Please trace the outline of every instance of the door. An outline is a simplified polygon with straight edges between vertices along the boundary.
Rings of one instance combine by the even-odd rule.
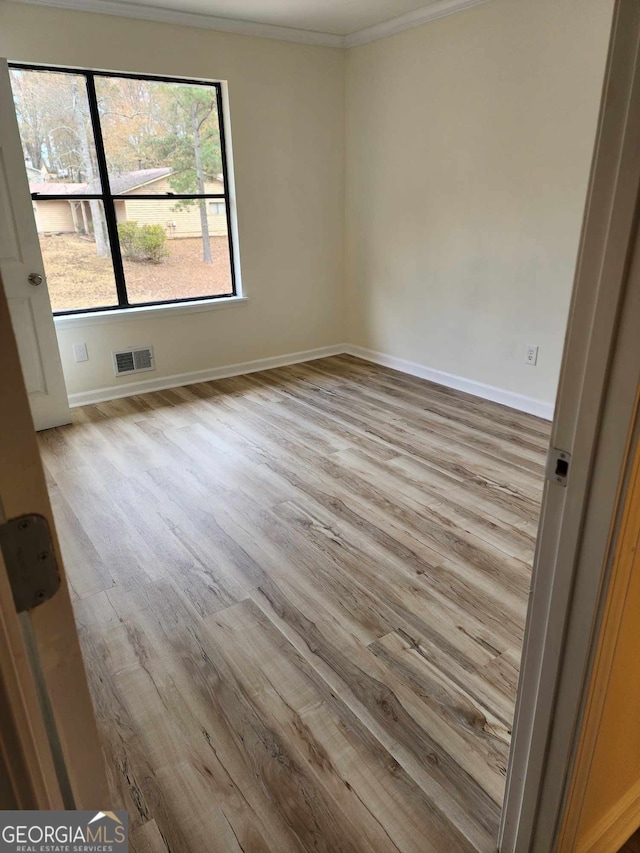
[[[94,715],[41,462],[5,294],[0,285],[0,483],[0,524],[2,529],[0,567],[0,808],[18,807],[36,809],[64,808],[109,809],[105,776]],[[8,577],[11,561],[6,522],[17,519],[24,525],[23,515],[43,516],[49,526],[51,544],[36,553],[54,552],[61,583],[51,598],[18,614]],[[28,567],[28,577],[34,577],[33,563],[22,560],[21,565]]]
[[[0,274],[3,280],[19,350],[21,364],[35,428],[39,430],[70,423],[70,414],[66,389],[51,308],[15,112],[9,74],[6,60],[0,58]]]
[[[628,487],[621,499],[621,521],[616,543],[612,543],[613,560],[608,593],[603,612],[579,745],[557,853],[616,853],[640,825],[640,728],[637,723],[640,704],[640,672],[638,667],[640,594],[640,446],[637,441],[640,424],[636,419],[634,450],[630,455]]]

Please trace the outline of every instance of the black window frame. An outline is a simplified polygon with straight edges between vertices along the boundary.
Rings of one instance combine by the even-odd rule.
[[[31,193],[32,201],[66,200],[73,201],[97,200],[102,202],[110,245],[118,303],[113,305],[54,311],[53,316],[66,316],[193,303],[238,297],[236,278],[233,234],[229,194],[229,181],[222,86],[220,82],[189,78],[110,71],[96,71],[88,69],[16,62],[8,62],[9,69],[72,74],[84,77],[86,88],[102,193],[87,195]],[[124,193],[111,194],[108,169],[94,79],[102,77],[205,86],[215,89],[224,187],[224,194],[191,194],[165,193],[128,195]],[[128,299],[125,275],[117,227],[115,201],[132,200],[210,200],[223,201],[225,205],[232,293],[132,303]]]

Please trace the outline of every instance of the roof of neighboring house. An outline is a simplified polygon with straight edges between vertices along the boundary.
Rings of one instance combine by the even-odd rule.
[[[123,194],[140,187],[154,182],[171,174],[171,168],[164,167],[149,169],[141,169],[123,173],[119,175],[110,176],[110,186],[112,194]],[[37,193],[43,196],[50,195],[83,195],[100,194],[100,184],[96,180],[88,183],[38,182],[30,182],[31,193]]]
[[[110,176],[111,193],[116,194],[125,193],[146,184],[152,183],[171,174],[172,169],[164,166],[163,168],[141,169],[124,173],[114,176]]]
[[[71,195],[76,194],[80,195],[89,193],[88,185],[83,183],[78,183],[70,184],[51,182],[36,182],[30,181],[29,184],[31,193],[38,193],[43,195]]]

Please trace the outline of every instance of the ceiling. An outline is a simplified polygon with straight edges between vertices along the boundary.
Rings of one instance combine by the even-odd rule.
[[[339,47],[349,47],[379,38],[476,5],[488,0],[13,0],[20,2],[74,9],[259,36],[278,39]]]
[[[158,7],[179,11],[196,13],[242,21],[338,35],[347,35],[429,5],[425,0],[135,0],[140,5]]]

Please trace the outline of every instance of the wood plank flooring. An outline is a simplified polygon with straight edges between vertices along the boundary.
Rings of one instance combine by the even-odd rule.
[[[342,355],[278,370],[123,399],[74,411],[74,425],[41,433],[41,444],[99,723],[115,806],[129,810],[132,851],[156,853],[295,851],[439,853],[494,850],[504,784],[549,425],[536,418]]]

